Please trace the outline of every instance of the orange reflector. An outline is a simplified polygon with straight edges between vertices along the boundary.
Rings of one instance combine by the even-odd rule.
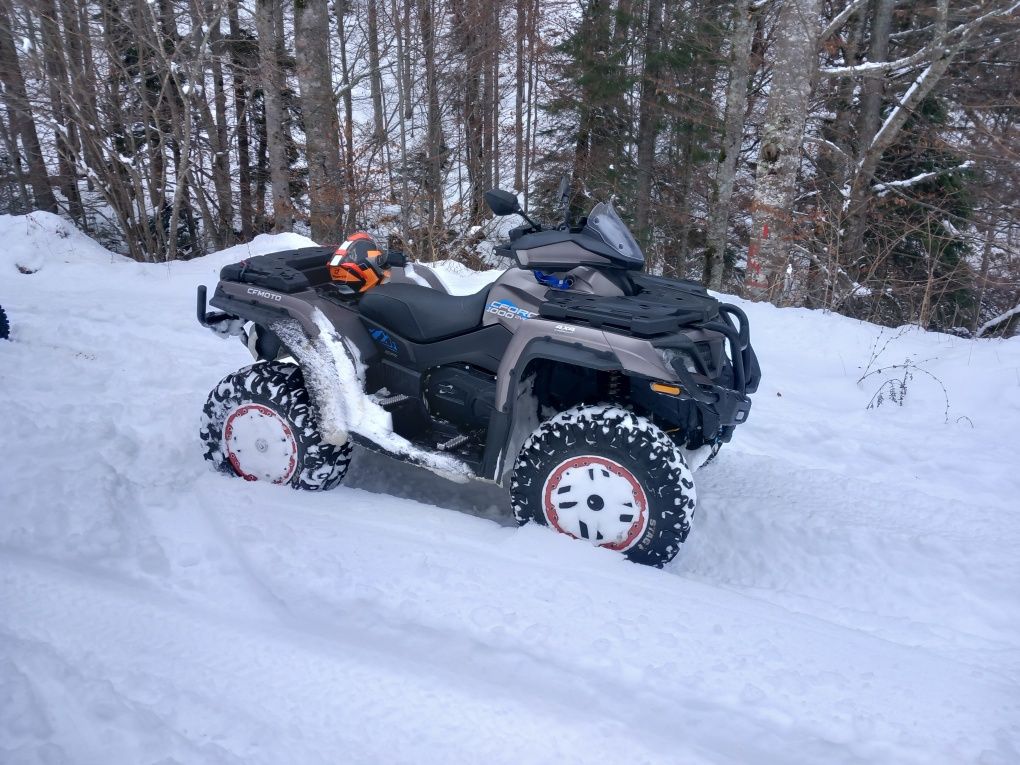
[[[672,395],[680,395],[682,391],[679,386],[657,382],[653,382],[651,385],[651,389],[655,392]]]

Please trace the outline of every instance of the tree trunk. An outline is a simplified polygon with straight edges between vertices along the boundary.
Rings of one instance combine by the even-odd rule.
[[[539,62],[536,54],[538,17],[541,9],[541,0],[533,0],[528,14],[527,35],[528,43],[527,48],[528,52],[527,85],[523,177],[524,207],[528,208],[532,165],[537,153],[538,104],[536,95],[539,72]]]
[[[800,164],[800,155],[817,58],[816,46],[818,34],[819,0],[787,0],[780,11],[776,29],[777,39],[774,43],[773,72],[758,161],[752,212],[751,244],[748,251],[745,285],[750,297],[778,300],[782,274],[789,263],[792,245],[797,235],[792,213],[795,187]]]
[[[465,134],[465,164],[468,175],[469,197],[469,220],[473,225],[480,219],[483,208],[483,197],[485,190],[485,166],[486,160],[484,133],[484,118],[485,104],[482,90],[483,70],[483,58],[480,54],[480,31],[478,27],[478,0],[458,0],[453,3],[454,32],[458,50],[462,58],[462,112]]]
[[[233,220],[234,216],[231,177],[226,96],[221,58],[222,54],[221,11],[217,3],[207,0],[207,22],[209,26],[208,44],[212,54],[212,70],[214,93],[215,132],[210,137],[214,153],[212,163],[217,201],[217,218],[219,237],[218,248],[230,247],[234,242]]]
[[[237,0],[231,0],[228,7],[228,15],[230,35],[232,82],[236,125],[238,168],[240,230],[243,241],[249,241],[254,235],[254,217],[252,191],[251,155],[250,151],[247,78],[251,71],[246,67],[240,52],[242,41]]]
[[[525,144],[525,112],[526,74],[525,45],[527,25],[527,14],[530,0],[517,0],[516,7],[515,46],[515,114],[514,171],[514,189],[519,192],[523,191],[524,150]]]
[[[4,85],[6,99],[13,119],[12,134],[20,137],[27,166],[28,182],[32,189],[35,208],[57,213],[57,205],[49,181],[38,136],[12,34],[12,11],[8,0],[0,0],[0,78]]]
[[[402,0],[403,12],[401,26],[402,26],[404,43],[402,54],[399,58],[399,62],[402,69],[402,75],[404,106],[404,118],[411,121],[414,113],[413,108],[412,84],[413,80],[412,49],[410,42],[414,37],[412,32],[411,15],[412,2],[408,0]],[[394,16],[394,24],[398,23]]]
[[[254,224],[256,232],[261,233],[269,230],[266,219],[266,198],[267,182],[270,178],[268,151],[268,140],[263,96],[261,107],[251,114],[254,121],[256,145],[255,189],[253,200],[253,206],[255,213]]]
[[[348,211],[345,228],[347,231],[355,229],[361,202],[356,188],[354,143],[353,130],[354,123],[352,89],[351,82],[352,74],[347,55],[347,40],[345,24],[346,10],[344,1],[335,4],[338,23],[338,34],[341,62],[341,76],[343,85],[342,96],[344,104],[343,144],[343,161],[345,184],[345,195]],[[381,89],[378,119],[382,120]],[[378,44],[377,39],[374,47],[376,54],[376,65],[378,65]],[[385,141],[385,129],[381,140]],[[377,143],[380,138],[376,135]]]
[[[881,110],[885,83],[883,78],[864,77],[861,86],[860,109],[857,132],[857,143],[860,148],[857,162],[861,162],[880,128]],[[847,233],[841,251],[844,263],[863,254],[867,217],[865,212],[867,201],[866,187],[857,188],[856,198],[852,198],[848,207],[849,216],[845,225]],[[868,63],[885,62],[888,58],[889,36],[895,0],[875,0],[868,55]]]
[[[404,38],[403,31],[397,20],[397,0],[391,0],[391,15],[394,25],[397,64],[396,69],[398,102],[400,158],[400,180],[401,184],[400,199],[401,214],[400,219],[400,231],[401,247],[406,250],[411,248],[409,225],[409,187],[407,173],[407,144],[406,109],[410,107],[405,102],[405,91],[403,73],[404,47],[409,43]]]
[[[15,213],[30,212],[32,208],[31,197],[26,183],[24,171],[15,138],[8,129],[8,125],[13,125],[14,119],[9,108],[4,108],[7,119],[0,119],[0,138],[8,154],[14,182],[20,202],[20,206],[16,204],[12,194],[12,207],[10,212]]]
[[[609,172],[606,166],[610,161],[605,150],[605,143],[598,124],[605,121],[605,104],[599,105],[594,103],[590,93],[581,93],[578,108],[578,130],[575,142],[572,187],[576,192],[584,189],[595,177],[604,178]],[[609,29],[608,0],[589,0],[581,22],[580,34],[586,46],[597,56],[607,56],[610,44]],[[575,198],[572,212],[579,214],[578,204],[583,200]],[[596,195],[607,193],[608,189],[596,188]]]
[[[837,230],[842,213],[845,189],[848,182],[855,138],[860,138],[852,126],[859,120],[860,106],[854,94],[859,90],[852,78],[846,77],[834,83],[826,83],[828,90],[821,99],[816,94],[816,103],[821,101],[825,112],[833,116],[823,118],[820,131],[822,140],[817,151],[815,162],[817,168],[815,213],[818,221],[834,221],[832,226],[818,226],[816,230],[829,232]],[[841,270],[838,248],[832,236],[820,241],[826,251],[808,260],[803,302],[807,308],[828,307]],[[846,30],[838,42],[845,66],[858,66],[863,45],[867,2],[858,2],[858,10],[842,11],[822,33],[821,44],[845,26]]]
[[[75,153],[70,139],[74,128],[63,102],[67,88],[67,69],[59,27],[58,14],[55,0],[38,0],[38,6],[52,119],[56,128],[54,138],[58,158],[59,176],[59,185],[68,205],[68,213],[78,225],[85,227],[84,213],[77,183]]]
[[[442,182],[442,166],[445,160],[446,148],[442,127],[438,88],[433,0],[419,0],[419,10],[425,71],[425,83],[427,107],[426,123],[427,122],[425,182],[427,201],[427,224],[429,240],[427,246],[435,257],[435,238],[444,223],[444,206]]]
[[[295,43],[298,78],[300,89],[309,179],[310,219],[312,238],[318,241],[340,242],[343,238],[344,197],[341,183],[342,175],[339,148],[340,138],[337,111],[333,95],[329,49],[329,25],[326,0],[295,0]]]
[[[294,223],[294,209],[290,194],[287,155],[287,142],[284,127],[282,94],[284,78],[277,54],[276,25],[276,6],[279,0],[256,0],[256,17],[259,42],[260,63],[262,71],[263,95],[270,180],[272,187],[272,202],[274,217],[274,232],[291,231]]]
[[[648,0],[648,18],[646,32],[638,131],[635,206],[635,229],[639,243],[647,250],[651,242],[651,229],[649,224],[652,169],[655,162],[655,146],[660,127],[661,105],[661,44],[663,24],[662,13],[664,0]]]
[[[1008,11],[1008,7],[1003,6],[979,17],[960,29],[958,38],[951,46],[947,46],[948,0],[938,0],[932,45],[933,57],[925,69],[917,76],[879,127],[870,143],[862,151],[851,186],[847,208],[849,215],[848,232],[843,248],[854,252],[855,240],[863,241],[867,206],[871,191],[870,187],[880,160],[885,151],[892,146],[908,118],[937,85],[959,53],[967,48],[973,38],[986,22]]]
[[[724,268],[724,260],[731,200],[743,134],[744,117],[747,106],[747,94],[751,65],[751,49],[755,24],[756,4],[747,0],[738,0],[734,6],[731,24],[730,78],[727,90],[723,132],[717,168],[708,211],[707,246],[705,256],[704,285],[713,290],[721,290]]]
[[[500,187],[500,118],[502,114],[502,101],[500,91],[500,54],[502,46],[502,30],[498,4],[492,2],[489,17],[490,29],[487,42],[489,63],[488,70],[491,74],[491,86],[487,108],[490,122],[488,134],[488,152],[490,172],[488,176],[488,188]]]
[[[386,138],[386,133],[382,99],[382,77],[380,59],[378,31],[378,12],[376,0],[367,0],[368,52],[370,72],[369,72],[371,95],[373,110],[374,139],[381,144]]]

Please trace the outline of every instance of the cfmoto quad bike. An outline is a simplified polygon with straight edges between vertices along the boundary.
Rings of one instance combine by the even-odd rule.
[[[673,558],[688,534],[697,499],[691,468],[708,460],[746,419],[760,376],[745,314],[738,307],[718,302],[696,283],[646,275],[642,251],[611,203],[598,203],[586,218],[546,229],[530,219],[510,192],[491,190],[485,197],[496,216],[520,214],[525,221],[497,251],[515,265],[474,295],[450,294],[437,274],[423,264],[406,264],[402,253],[381,251],[366,234],[357,234],[339,247],[311,247],[258,256],[223,268],[207,313],[205,286],[198,288],[198,321],[223,336],[239,336],[257,361],[222,380],[210,393],[200,429],[206,458],[224,473],[311,490],[332,489],[343,479],[355,444],[408,461],[455,480],[484,479],[507,487],[517,523],[534,522],[657,567]]]

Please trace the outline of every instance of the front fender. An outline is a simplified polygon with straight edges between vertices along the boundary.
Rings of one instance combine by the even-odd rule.
[[[538,318],[521,322],[521,326],[516,329],[500,364],[497,376],[496,406],[499,411],[506,411],[515,389],[528,363],[537,358],[546,358],[602,371],[616,371],[673,383],[679,379],[675,370],[667,365],[650,341],[609,332],[581,325],[565,324]]]

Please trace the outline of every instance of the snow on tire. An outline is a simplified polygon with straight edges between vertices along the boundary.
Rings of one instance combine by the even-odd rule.
[[[2,307],[0,307],[0,339],[9,339],[9,330],[10,328],[7,316]]]
[[[631,561],[660,567],[675,556],[688,534],[696,502],[694,481],[680,449],[662,430],[643,417],[614,405],[579,406],[562,412],[538,427],[522,446],[512,474],[510,492],[515,518],[520,525],[531,520],[592,544],[621,552]]]
[[[351,452],[350,441],[340,445],[323,442],[300,368],[296,365],[277,362],[263,362],[244,368],[225,378],[212,390],[204,407],[200,432],[206,458],[220,470],[251,480],[261,480],[307,490],[328,490],[338,485],[347,471]]]

